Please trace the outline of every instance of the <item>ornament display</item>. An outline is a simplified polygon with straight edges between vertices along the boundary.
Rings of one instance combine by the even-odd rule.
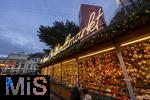
[[[44,70],[46,69],[42,68],[41,71],[41,75],[44,75]]]
[[[88,57],[81,59],[79,59],[79,61],[80,83],[83,87],[89,88],[89,89],[97,91],[101,91],[101,94],[112,96],[116,95],[117,97],[126,96],[129,94],[125,91],[122,95],[120,91],[124,88],[126,88],[126,84],[125,83],[123,74],[122,70],[119,65],[118,67],[119,62],[117,58],[117,54],[116,54],[115,50],[111,50],[103,53],[98,54]]]
[[[77,78],[77,71],[76,60],[73,61],[65,62],[62,63],[62,83],[63,83],[69,86],[73,86],[74,85]]]
[[[43,70],[43,75],[47,75],[47,68],[46,66]]]
[[[145,94],[149,96],[150,96],[150,92],[149,93],[145,93],[146,91],[150,91],[148,88],[150,85],[150,40],[147,40],[140,42],[126,46],[121,48],[121,49],[125,63],[126,67],[127,67],[127,71],[129,75],[129,76],[131,79],[132,86],[134,87],[135,92],[138,97],[138,98],[142,97],[142,99]],[[131,55],[128,55],[129,54]]]
[[[47,68],[43,68],[42,70],[42,74],[46,75],[47,74],[54,78],[55,81],[60,81],[62,78],[61,82],[66,85],[73,87],[77,79],[77,72],[79,71],[79,80],[81,86],[89,89],[94,92],[98,92],[101,95],[105,95],[120,99],[129,99],[129,96],[127,87],[124,78],[123,72],[120,66],[116,51],[117,50],[111,50],[106,52],[105,52],[91,56],[79,59],[78,62],[79,69],[78,71],[77,65],[77,61],[76,60],[64,62],[62,62],[62,67],[61,64],[56,64]],[[150,45],[150,40],[146,40],[140,42],[121,47],[121,50],[122,54],[127,70],[128,74],[131,79],[131,83],[134,91],[136,95],[136,100],[141,100],[141,97],[145,99],[150,97]]]
[[[61,64],[56,64],[52,67],[54,67],[53,74],[53,79],[56,81],[60,81],[61,77]]]
[[[48,69],[48,74],[50,77],[51,79],[52,77],[52,66],[49,66]]]

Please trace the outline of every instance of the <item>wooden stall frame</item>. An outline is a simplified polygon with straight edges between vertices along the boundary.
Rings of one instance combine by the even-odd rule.
[[[120,49],[120,46],[116,44],[114,44],[116,52],[117,52],[117,56],[119,60],[120,65],[119,65],[123,71],[123,74],[125,79],[124,79],[126,83],[129,93],[131,100],[136,100],[136,98],[133,90],[132,85],[130,81],[131,81],[131,77],[130,79],[127,72],[127,68],[126,68],[124,60]]]
[[[79,68],[79,62],[78,64],[79,59],[80,59],[90,56],[101,53],[106,52],[112,50],[116,50],[117,54],[117,56],[119,60],[120,65],[118,65],[122,68],[124,76],[125,79],[124,79],[126,83],[128,89],[129,95],[131,99],[132,100],[136,100],[135,94],[133,90],[133,87],[130,81],[131,81],[131,79],[128,75],[126,66],[125,65],[121,50],[120,51],[120,47],[121,47],[135,43],[149,39],[150,39],[150,35],[149,34],[144,37],[137,38],[133,40],[124,42],[125,43],[118,44],[120,43],[115,43],[113,40],[113,44],[114,42],[113,46],[97,51],[99,52],[94,52],[89,54],[77,57],[75,58],[77,59],[71,59],[67,61],[61,62],[60,65],[61,69],[60,74],[61,74],[60,78],[62,83],[62,63],[70,62],[71,61],[75,60],[76,62],[77,72],[77,76],[76,83],[78,84],[76,84],[79,88],[80,86],[79,71],[80,71]],[[52,67],[55,67],[55,65],[52,65]],[[52,79],[53,77],[54,74],[52,74]],[[54,73],[54,71],[53,69],[52,72],[53,73]]]

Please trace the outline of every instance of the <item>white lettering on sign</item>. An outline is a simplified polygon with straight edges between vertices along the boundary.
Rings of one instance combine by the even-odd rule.
[[[103,12],[101,8],[100,7],[98,14],[98,15],[97,17],[95,12],[92,12],[89,18],[88,25],[77,34],[73,37],[71,39],[71,34],[70,34],[66,37],[65,42],[62,46],[59,44],[53,49],[51,50],[49,56],[44,58],[43,58],[41,62],[45,62],[49,59],[61,52],[69,47],[80,40],[85,37],[89,34],[100,29],[104,29],[102,28],[101,28],[104,23],[103,22],[104,21],[100,21],[103,23],[100,23],[101,25],[99,25],[100,20],[100,19],[103,15]]]

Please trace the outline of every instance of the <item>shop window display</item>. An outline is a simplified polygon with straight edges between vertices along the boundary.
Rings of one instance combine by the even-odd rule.
[[[50,77],[51,79],[52,77],[52,66],[49,66],[48,69],[48,74]]]
[[[118,97],[128,97],[128,92],[124,79],[123,72],[120,66],[118,65],[119,63],[115,50],[111,50],[113,51],[108,51],[103,53],[97,54],[93,56],[88,57],[80,59],[79,60],[80,80],[80,85],[83,87],[85,87],[95,91],[100,91],[98,92],[102,95],[104,94],[109,96]]]
[[[60,81],[61,73],[61,64],[55,64],[54,67],[54,71],[53,69],[54,73],[53,71],[54,74],[53,79],[56,81]]]
[[[76,61],[74,60],[75,61],[63,62],[62,65],[62,83],[63,83],[71,87],[74,85],[77,78],[77,70]]]
[[[43,75],[47,74],[44,72],[46,72],[46,68],[42,68],[42,75]]]
[[[131,78],[131,82],[134,89],[134,91],[136,94],[137,99],[143,99],[150,98],[150,40],[147,40],[140,42],[129,45],[121,48],[122,50],[122,52],[125,63],[126,64],[128,73]]]
[[[44,75],[49,75],[47,74],[48,70],[47,69],[49,68],[45,67],[44,70]]]
[[[44,75],[44,68],[41,69],[41,74]]]
[[[120,66],[118,58],[116,52],[116,50],[110,50],[110,51],[83,58],[78,60],[79,70],[79,78],[80,86],[85,87],[89,89],[94,92],[98,93],[101,95],[105,95],[120,99],[129,99],[129,96],[127,87],[124,78],[123,72]],[[150,98],[150,40],[146,40],[141,42],[140,42],[129,45],[122,47],[121,48],[122,55],[130,78],[131,78],[131,83],[134,91],[136,95],[136,99],[139,100]],[[47,68],[43,68],[41,73],[45,75],[49,74],[51,78],[52,76],[55,81],[58,81],[68,86],[72,87],[76,81],[77,77],[77,64],[76,60],[71,61],[63,62],[62,63],[62,72],[61,69],[61,64],[57,64],[48,67],[48,71],[47,73]]]

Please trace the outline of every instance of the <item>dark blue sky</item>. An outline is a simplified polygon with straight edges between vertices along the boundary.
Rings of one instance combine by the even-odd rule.
[[[116,7],[115,0],[0,0],[0,55],[6,55],[10,53],[25,52],[27,53],[32,52],[37,52],[42,51],[43,48],[46,48],[45,44],[40,42],[37,36],[37,31],[40,25],[47,25],[51,26],[54,21],[65,21],[66,19],[71,20],[78,24],[78,16],[80,5],[83,3],[98,5],[103,7],[105,18],[107,22],[108,23],[114,15]]]

